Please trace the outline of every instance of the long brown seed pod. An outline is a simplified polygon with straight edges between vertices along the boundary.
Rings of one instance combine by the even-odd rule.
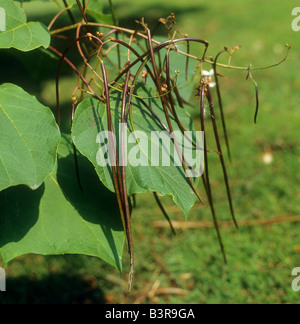
[[[116,194],[118,201],[124,228],[126,235],[129,255],[130,257],[130,269],[128,287],[129,292],[132,284],[133,277],[134,267],[134,260],[133,245],[131,225],[130,211],[129,204],[129,199],[127,194],[126,177],[125,169],[123,169],[123,173],[120,172],[120,167],[116,145],[111,135],[114,134],[110,104],[109,88],[108,83],[106,71],[104,64],[104,62],[101,62],[101,66],[103,77],[105,89],[106,103],[108,124],[108,128],[110,136],[109,143],[110,141],[110,153],[112,162],[115,158],[116,163],[116,167],[112,165],[113,180]]]
[[[213,126],[218,151],[220,152],[220,155],[219,155],[222,167],[227,193],[228,200],[232,217],[233,220],[236,227],[238,228],[238,225],[236,220],[235,215],[232,199],[230,187],[228,178],[226,166],[223,154],[219,136],[218,131],[216,120],[214,112],[214,107],[210,89],[208,85],[207,90],[207,98],[209,103],[210,109],[211,118]]]
[[[224,49],[218,53],[214,61],[213,67],[214,71],[216,86],[218,100],[221,116],[222,125],[223,129],[224,136],[227,149],[227,152],[230,160],[231,162],[231,154],[226,125],[224,112],[222,99],[219,81],[217,70],[217,63],[218,59],[222,53],[226,52],[226,50]]]
[[[226,255],[224,246],[220,230],[219,225],[214,206],[211,187],[210,183],[209,172],[209,168],[207,150],[207,146],[205,130],[205,93],[206,89],[205,88],[205,84],[201,84],[200,89],[201,87],[200,96],[200,113],[201,129],[204,133],[204,150],[205,174],[202,175],[204,185],[208,198],[215,227],[219,242],[221,250],[224,260],[225,263],[227,263]]]

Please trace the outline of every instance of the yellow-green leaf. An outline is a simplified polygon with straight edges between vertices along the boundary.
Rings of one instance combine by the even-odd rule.
[[[42,47],[47,48],[49,47],[51,38],[48,30],[46,26],[39,22],[27,22],[27,18],[25,13],[23,9],[17,4],[10,0],[0,0],[0,8],[2,8],[1,14],[1,18],[4,24],[4,28],[1,28],[0,35],[0,48],[6,49],[11,48],[15,48],[19,50],[27,52],[42,46]]]
[[[60,132],[55,120],[54,116],[50,109],[38,102],[36,98],[28,94],[21,88],[12,84],[4,84],[0,86],[0,191],[11,186],[23,184],[35,189],[41,186],[46,177],[53,171],[55,165],[57,149],[60,139]]]

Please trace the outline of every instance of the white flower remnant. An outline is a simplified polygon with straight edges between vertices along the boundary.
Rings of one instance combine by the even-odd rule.
[[[211,88],[215,87],[216,85],[216,83],[212,81],[212,77],[214,76],[214,71],[213,69],[209,71],[209,72],[205,70],[202,71],[202,81],[206,84]]]
[[[263,163],[267,165],[273,164],[272,163],[274,158],[273,157],[273,153],[269,151],[267,152],[265,152],[262,157]]]

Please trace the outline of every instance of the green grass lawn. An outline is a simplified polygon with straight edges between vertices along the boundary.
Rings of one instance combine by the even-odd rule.
[[[163,218],[151,195],[147,194],[137,198],[137,208],[132,215],[136,265],[132,294],[125,294],[127,286],[128,257],[124,258],[124,273],[121,277],[118,272],[100,260],[83,256],[22,256],[7,265],[8,290],[6,295],[0,295],[0,303],[21,302],[132,303],[136,302],[151,303],[299,303],[300,294],[292,291],[292,269],[300,266],[300,222],[288,222],[251,226],[243,226],[238,230],[232,226],[223,226],[221,229],[229,264],[224,264],[214,229],[180,229],[174,238],[169,229],[157,228],[152,223]],[[134,20],[143,17],[151,24],[172,12],[176,14],[178,28],[181,32],[208,40],[211,44],[208,54],[214,56],[224,47],[242,46],[233,58],[232,64],[246,66],[265,66],[278,62],[285,54],[285,43],[292,44],[290,59],[275,69],[259,71],[253,74],[259,85],[261,106],[257,126],[253,122],[255,104],[254,85],[246,79],[247,72],[219,70],[226,77],[221,81],[232,153],[232,164],[227,161],[237,219],[241,222],[271,219],[279,216],[287,220],[291,217],[300,215],[300,75],[300,33],[292,32],[292,9],[297,6],[297,1],[265,0],[217,0],[209,2],[200,0],[142,0],[114,0],[116,11],[120,18],[120,24],[134,26]],[[218,156],[210,155],[211,180],[219,219],[226,222],[231,219]],[[188,220],[195,222],[212,221],[208,206],[195,205]],[[175,207],[170,198],[166,196],[163,200],[172,220],[184,221],[184,215]],[[262,157],[269,151],[273,158],[272,164],[265,164]],[[198,112],[194,110],[195,122],[199,127]],[[46,102],[51,96],[42,93]],[[208,137],[213,133],[208,128]]]

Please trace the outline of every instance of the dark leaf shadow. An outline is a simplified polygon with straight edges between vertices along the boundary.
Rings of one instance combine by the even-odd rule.
[[[1,294],[0,295],[0,304],[105,304],[105,298],[102,290],[98,288],[91,279],[84,278],[78,275],[66,274],[53,274],[40,279],[21,276],[17,278],[8,278],[6,282],[6,292]]]
[[[76,174],[75,164],[73,155],[66,156],[68,157],[58,159],[58,165],[57,180],[66,198],[76,209],[83,219],[90,223],[97,224],[100,226],[106,237],[114,256],[115,261],[119,271],[121,271],[122,267],[116,246],[113,236],[113,231],[123,231],[122,223],[115,194],[111,192],[105,187],[103,186],[91,164],[88,160],[80,155],[78,157],[78,161],[80,180],[83,190],[81,192]]]
[[[39,210],[40,202],[45,190],[44,183],[40,188],[34,191],[25,186],[12,187],[5,190],[0,193],[0,201],[1,205],[0,210],[0,248],[7,244],[7,243],[20,241],[34,225],[37,221],[39,216]]]

